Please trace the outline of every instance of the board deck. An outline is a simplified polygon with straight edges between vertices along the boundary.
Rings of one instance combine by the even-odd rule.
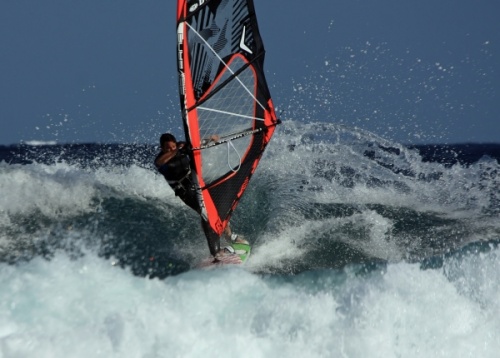
[[[249,244],[237,243],[232,243],[230,246],[235,250],[234,254],[227,253],[221,256],[216,260],[212,257],[206,259],[201,262],[199,266],[201,268],[205,268],[218,267],[226,265],[240,265],[245,263],[248,259],[250,255],[251,251],[251,247]]]

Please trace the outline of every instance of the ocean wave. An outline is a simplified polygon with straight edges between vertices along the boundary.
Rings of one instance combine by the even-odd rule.
[[[496,217],[500,211],[498,162],[489,156],[467,165],[424,161],[418,150],[385,140],[371,133],[338,125],[319,123],[302,124],[286,120],[264,156],[232,220],[233,229],[248,238],[254,246],[253,269],[262,271],[295,273],[314,269],[340,267],[359,262],[415,262],[460,248],[472,242],[496,240],[500,237],[500,225]],[[50,256],[60,248],[70,251],[79,246],[92,247],[104,257],[116,257],[121,266],[130,267],[138,274],[164,276],[193,266],[208,253],[197,215],[180,201],[151,165],[156,148],[144,145],[110,145],[87,144],[17,149],[16,163],[0,162],[1,203],[0,222],[0,246],[3,260],[9,262],[43,255]],[[172,271],[164,270],[163,262],[169,262],[181,269]]]

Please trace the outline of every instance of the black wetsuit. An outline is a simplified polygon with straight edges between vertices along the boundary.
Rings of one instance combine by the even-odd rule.
[[[190,165],[190,160],[186,150],[183,148],[179,148],[175,156],[163,165],[157,167],[156,162],[160,156],[164,154],[163,152],[159,153],[155,160],[155,164],[158,170],[164,177],[175,193],[181,200],[199,214],[201,214],[201,210],[198,199],[196,188],[193,182]],[[220,237],[212,230],[207,222],[202,218],[201,223],[206,236],[209,248],[212,255],[215,255],[220,249]]]
[[[200,214],[200,209],[196,194],[196,190],[192,181],[189,157],[184,148],[180,148],[174,157],[164,164],[156,168],[162,174],[177,196],[190,207]],[[155,163],[164,152],[160,152],[155,160]]]

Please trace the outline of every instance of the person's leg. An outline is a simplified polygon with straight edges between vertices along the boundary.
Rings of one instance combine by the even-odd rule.
[[[232,233],[230,225],[230,224],[229,222],[224,230],[224,234],[227,239],[231,238]]]
[[[200,208],[199,203],[197,199],[195,190],[191,189],[185,190],[187,189],[182,188],[178,189],[175,193],[185,204],[194,210],[198,213],[200,213]]]
[[[246,240],[240,235],[232,233],[232,231],[229,223],[228,223],[224,231],[224,236],[225,240],[229,243],[233,243],[248,244],[250,243]]]

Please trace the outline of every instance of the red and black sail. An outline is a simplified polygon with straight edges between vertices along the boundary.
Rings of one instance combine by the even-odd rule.
[[[217,235],[221,235],[246,188],[272,135],[278,122],[264,74],[264,46],[260,36],[252,0],[178,0],[177,20],[179,88],[186,141],[192,150],[191,164],[199,194],[201,214],[206,223]]]

